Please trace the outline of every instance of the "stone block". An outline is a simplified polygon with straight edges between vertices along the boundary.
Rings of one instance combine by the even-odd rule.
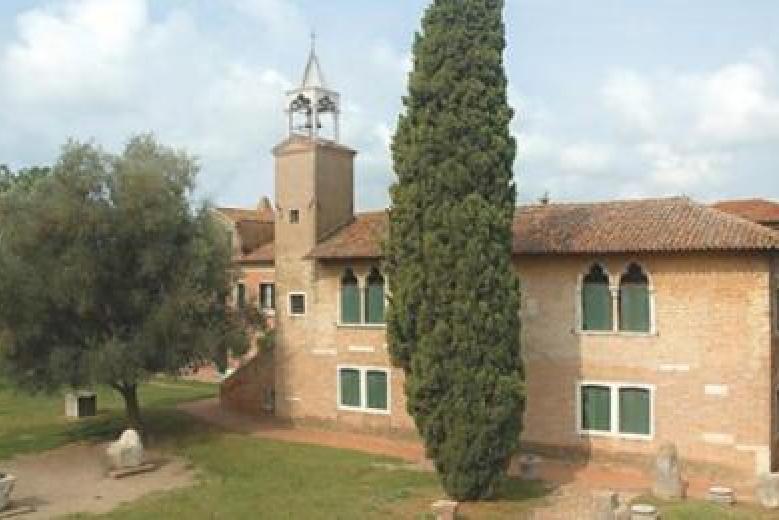
[[[714,486],[709,488],[707,495],[707,500],[716,503],[730,505],[734,504],[736,500],[734,490],[728,487],[718,486]]]
[[[666,500],[677,500],[684,497],[684,486],[681,477],[681,472],[678,457],[677,449],[673,443],[664,443],[660,448],[656,457],[655,470],[655,479],[653,487],[653,494],[659,498]]]
[[[139,435],[134,429],[128,429],[123,432],[120,439],[110,444],[106,451],[111,465],[112,469],[116,469],[131,468],[141,466],[143,462],[143,446]]]
[[[6,508],[10,500],[10,497],[15,485],[16,481],[16,477],[8,474],[0,473],[0,511]]]
[[[630,519],[633,520],[656,520],[659,518],[656,507],[649,504],[634,504],[630,510],[631,514]]]
[[[755,494],[758,501],[763,507],[774,509],[779,508],[779,474],[775,473],[773,474],[763,474],[759,476]]]
[[[445,499],[437,501],[432,504],[432,510],[436,520],[455,520],[457,509],[459,504],[455,501]]]

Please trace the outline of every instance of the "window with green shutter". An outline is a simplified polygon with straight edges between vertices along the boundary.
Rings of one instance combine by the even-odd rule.
[[[632,434],[649,435],[651,432],[651,397],[649,389],[624,387],[619,389],[619,433]]]
[[[619,303],[619,327],[621,331],[638,332],[650,332],[651,324],[650,297],[648,285],[648,279],[638,264],[631,264],[620,280]]]
[[[242,282],[237,285],[237,305],[239,309],[243,309],[245,307],[246,299],[246,293],[245,286]]]
[[[340,398],[340,404],[343,406],[353,407],[357,408],[361,407],[361,392],[360,371],[356,369],[345,368],[339,370]]]
[[[358,282],[351,268],[346,270],[341,280],[341,323],[352,324],[360,323],[361,319],[360,314],[360,292]]]
[[[581,386],[581,430],[602,431],[606,432],[611,431],[611,390],[608,386],[586,385]]]
[[[366,306],[365,313],[366,323],[375,324],[384,323],[384,306],[385,302],[384,289],[384,278],[376,268],[373,268],[367,279],[366,296],[365,302]]]
[[[367,384],[367,408],[377,410],[388,410],[388,401],[387,396],[388,382],[387,373],[384,371],[369,371],[366,372]]]
[[[582,330],[589,331],[612,331],[612,298],[610,289],[608,276],[600,265],[594,264],[583,281],[582,294]]]

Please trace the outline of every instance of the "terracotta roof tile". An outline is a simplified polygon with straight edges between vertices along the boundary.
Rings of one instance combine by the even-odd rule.
[[[518,207],[513,226],[514,236],[514,254],[559,254],[698,251],[779,250],[779,234],[764,227],[684,198],[666,198],[579,204],[554,204]],[[357,214],[354,221],[320,243],[308,255],[321,259],[376,258],[382,256],[380,243],[387,230],[387,212]]]
[[[779,222],[779,203],[764,199],[744,199],[742,200],[733,200],[721,201],[713,205],[716,209],[739,216],[758,223],[772,223]]]
[[[274,214],[272,209],[268,208],[260,208],[252,209],[228,207],[222,207],[220,208],[215,208],[215,210],[234,223],[241,221],[252,220],[262,222],[274,222]]]
[[[234,261],[238,263],[273,263],[275,258],[275,242],[269,242],[256,249],[247,253],[243,253],[234,258]]]

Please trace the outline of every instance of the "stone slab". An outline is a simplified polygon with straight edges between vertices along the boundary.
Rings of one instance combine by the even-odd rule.
[[[0,511],[0,520],[3,520],[9,518],[13,518],[22,515],[31,513],[36,511],[34,507],[30,505],[17,505],[10,503],[6,508]]]
[[[142,473],[153,471],[157,469],[157,465],[153,463],[146,463],[138,466],[126,468],[115,469],[109,471],[109,476],[115,479],[119,479]]]

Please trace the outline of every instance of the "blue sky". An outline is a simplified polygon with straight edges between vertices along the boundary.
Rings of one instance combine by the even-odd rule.
[[[358,209],[384,207],[392,174],[388,145],[403,96],[412,38],[427,1],[397,0],[227,0],[207,2],[179,0],[73,0],[39,1],[6,0],[0,3],[0,161],[16,166],[51,163],[66,138],[91,139],[115,151],[134,133],[153,130],[164,142],[185,148],[201,159],[200,194],[221,204],[250,205],[273,190],[270,148],[284,137],[283,91],[299,82],[308,50],[308,34],[313,27],[318,32],[318,50],[329,85],[343,93],[343,141],[359,151],[357,166]],[[687,0],[642,2],[619,0],[506,0],[508,47],[506,58],[511,100],[518,112],[513,127],[519,146],[516,170],[521,200],[534,200],[548,190],[553,200],[593,200],[685,194],[703,200],[757,196],[779,199],[776,165],[779,143],[779,4],[773,1]]]

